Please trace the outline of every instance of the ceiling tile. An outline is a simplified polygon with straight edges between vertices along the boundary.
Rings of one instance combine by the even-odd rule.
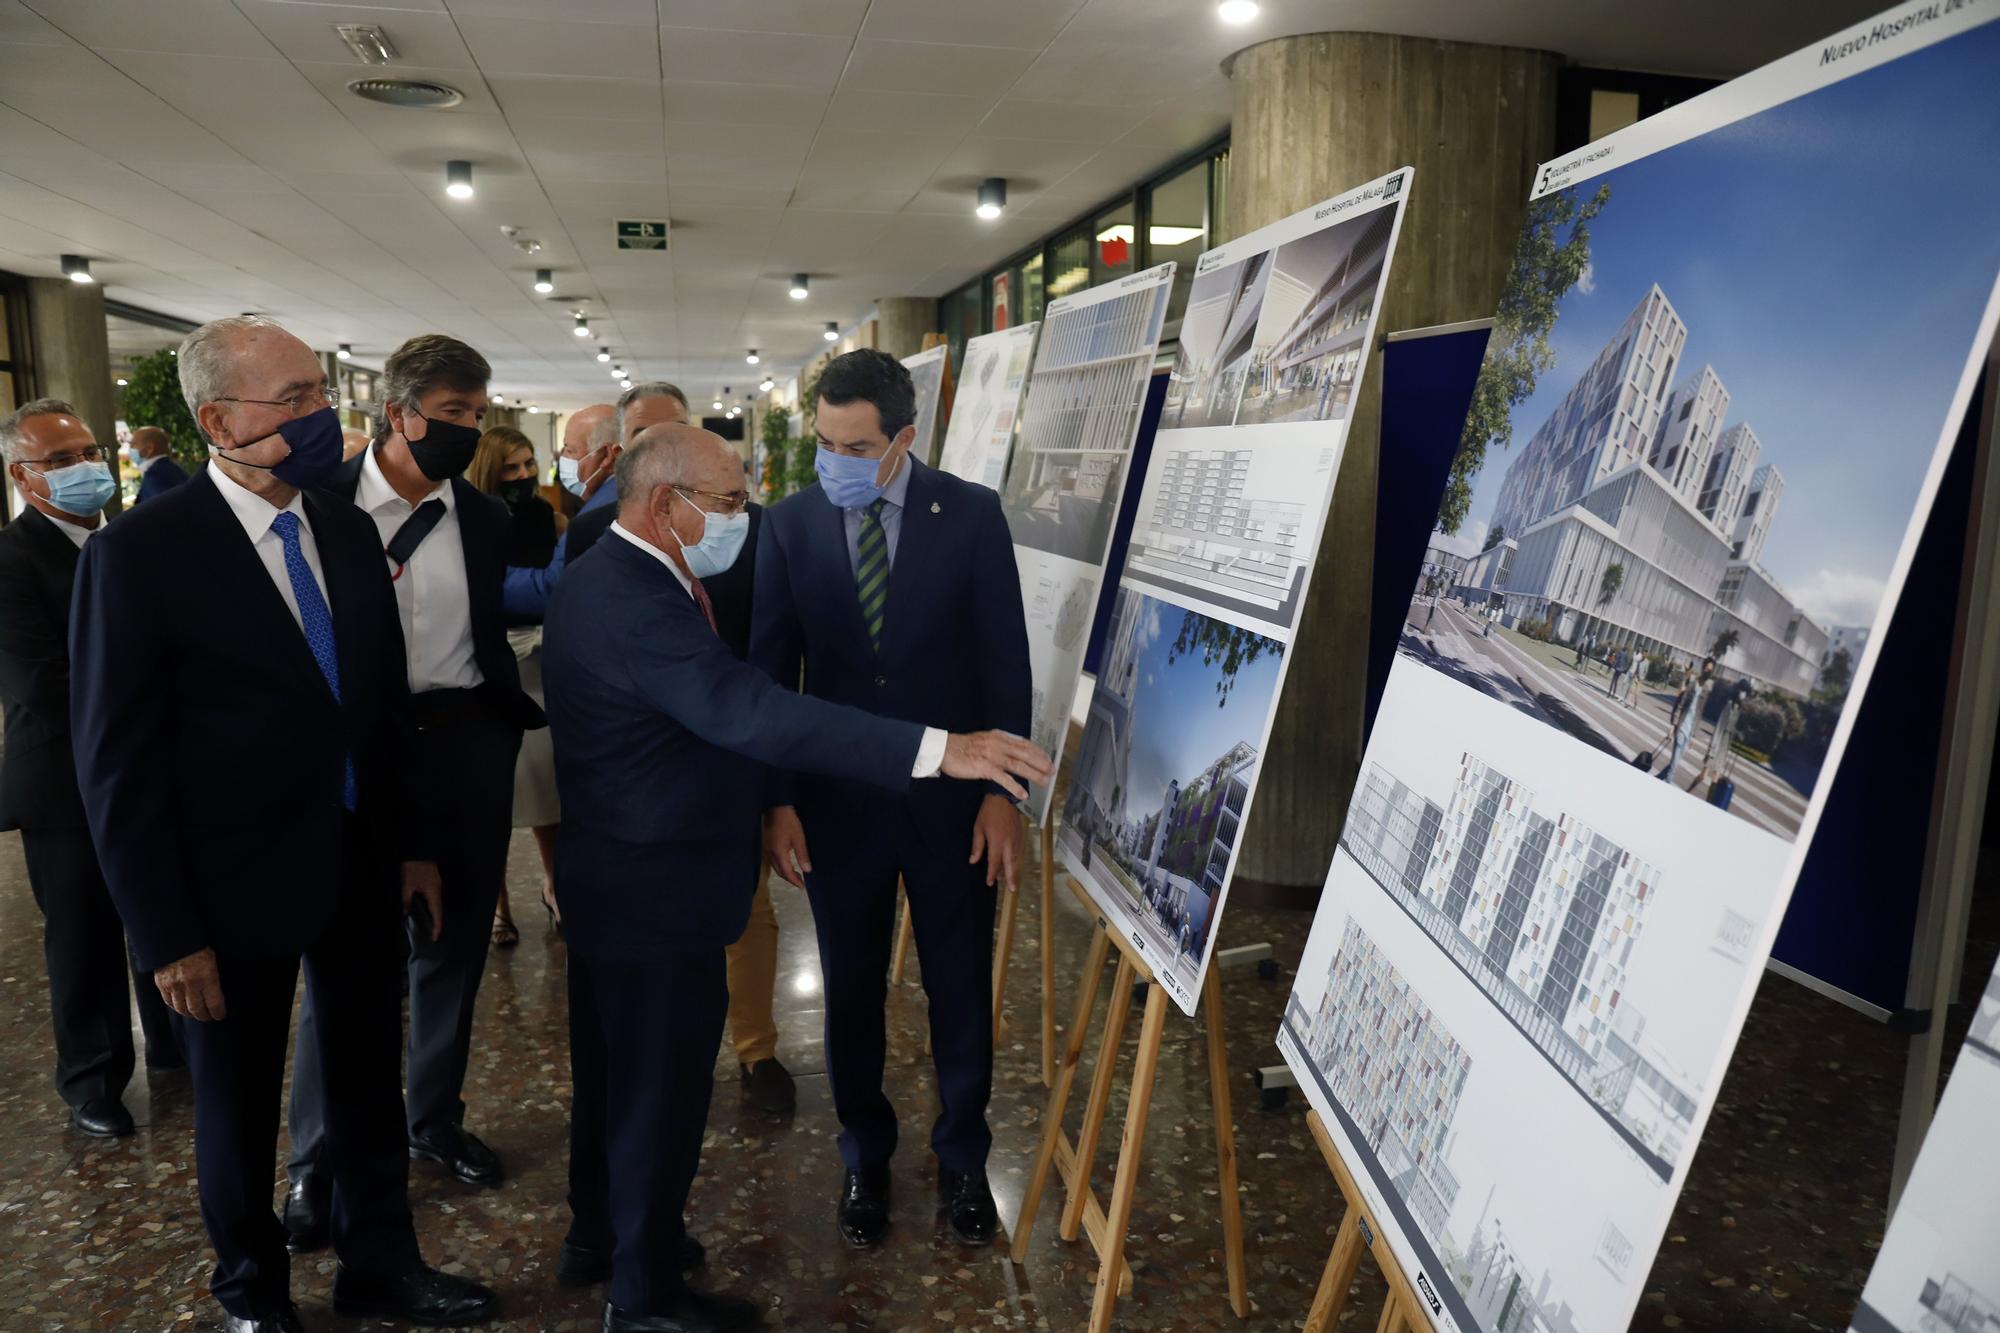
[[[269,43],[229,0],[35,0],[35,8],[42,17],[77,41],[93,48],[243,57],[267,57],[273,54]]]
[[[631,121],[602,120],[571,117],[540,117],[516,116],[507,121],[517,142],[525,150],[592,152],[664,152],[666,132],[657,118]]]
[[[826,113],[825,126],[831,129],[901,133],[962,134],[971,131],[988,111],[991,102],[984,98],[922,93],[885,92],[849,85],[836,92]]]
[[[844,36],[851,37],[859,30],[870,0],[660,0],[660,22],[669,26]]]
[[[1019,177],[1028,188],[1040,188],[1064,177],[1093,156],[1097,150],[1093,145],[1035,140],[973,137],[962,142],[938,167],[940,177],[964,178],[959,183],[973,185],[988,176]]]
[[[885,91],[914,92],[993,98],[1005,93],[1036,58],[1033,51],[992,47],[944,45],[864,38],[857,42],[843,82],[844,86]]]
[[[531,149],[528,153],[530,162],[539,178],[544,182],[559,183],[576,181],[665,183],[668,164],[663,153],[581,152]]]
[[[973,132],[985,136],[1106,145],[1128,133],[1147,117],[1145,107],[1106,105],[1080,108],[1073,102],[1041,101],[1009,96],[997,102]]]
[[[841,36],[755,32],[727,32],[696,28],[665,27],[660,30],[660,66],[668,81],[711,83],[773,83],[803,88],[833,88],[839,81],[853,42]]]
[[[29,9],[19,0],[0,0],[0,44],[65,45],[71,41],[62,32]]]
[[[1054,39],[1083,5],[1085,0],[1008,0],[1004,5],[985,0],[873,0],[862,32],[865,37],[936,43],[1041,49]]]
[[[876,186],[848,184],[837,176],[827,179],[801,179],[791,196],[794,207],[824,212],[895,213],[910,203],[914,190],[912,186]]]
[[[573,117],[629,121],[646,120],[659,113],[660,93],[658,82],[647,79],[618,79],[577,76],[497,75],[487,80],[503,112],[510,117]]]
[[[739,126],[790,126],[817,127],[825,113],[831,93],[827,88],[801,88],[782,85],[678,82],[666,84],[663,90],[666,119],[670,125],[691,124],[717,124]]]
[[[279,51],[291,60],[346,64],[356,79],[366,73],[391,73],[405,77],[404,64],[440,69],[473,70],[473,60],[450,15],[400,9],[271,0],[239,0],[244,13]],[[394,70],[380,70],[354,56],[336,30],[336,24],[370,24],[380,26],[398,53]]]
[[[656,21],[656,0],[561,0],[561,20],[570,23],[648,23]],[[460,19],[498,18],[545,19],[556,6],[548,0],[447,0],[449,10]]]
[[[572,75],[644,80],[658,77],[657,31],[650,25],[507,18],[461,18],[458,25],[483,71],[492,74]]]

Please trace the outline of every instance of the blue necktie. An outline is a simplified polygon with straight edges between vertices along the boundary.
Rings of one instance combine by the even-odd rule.
[[[336,702],[340,703],[341,691],[334,627],[329,609],[303,553],[299,535],[300,522],[296,514],[288,510],[279,512],[272,521],[272,527],[282,542],[286,570],[299,609],[302,626],[310,650]],[[351,754],[345,758],[343,805],[350,814],[357,810],[358,788]]]

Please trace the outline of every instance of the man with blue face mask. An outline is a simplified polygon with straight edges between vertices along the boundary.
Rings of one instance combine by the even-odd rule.
[[[42,398],[0,420],[0,451],[26,507],[0,534],[0,705],[4,705],[6,745],[0,749],[0,829],[20,829],[31,891],[43,913],[57,1090],[69,1107],[72,1127],[94,1137],[124,1136],[135,1130],[121,1096],[135,1069],[125,937],[92,845],[77,781],[71,738],[68,633],[73,586],[82,546],[103,528],[101,510],[114,491],[111,473],[90,430],[66,402]],[[137,988],[149,1070],[182,1063],[165,1007],[149,973],[141,973]]]
[[[762,528],[753,611],[752,660],[789,688],[802,679],[809,694],[892,718],[938,718],[955,728],[1028,731],[1032,677],[1023,606],[1009,531],[994,491],[922,466],[910,457],[916,408],[910,372],[885,353],[864,348],[833,359],[818,380],[816,484],[770,509]],[[1013,891],[1022,824],[1004,789],[970,782],[931,782],[897,795],[780,771],[770,792],[765,835],[769,865],[811,898],[825,979],[827,1060],[846,1171],[836,1214],[841,1236],[859,1249],[880,1243],[889,1223],[889,1164],[897,1139],[897,1116],[883,1089],[886,991],[898,878],[905,884],[927,994],[941,1112],[931,1133],[941,1203],[961,1241],[983,1246],[997,1233],[997,1212],[986,1178],[992,1054],[991,974],[996,887]]]
[[[726,572],[740,556],[749,526],[741,460],[715,435],[684,424],[644,430],[618,459],[619,516],[596,552],[569,571],[552,599],[545,631],[545,681],[563,814],[555,882],[568,947],[573,1101],[570,1196],[573,1219],[563,1256],[601,1256],[610,1276],[604,1333],[717,1333],[760,1326],[754,1304],[690,1288],[681,1274],[703,1260],[685,1230],[685,1206],[698,1162],[727,999],[725,948],[745,930],[759,858],[759,818],[770,765],[892,794],[953,779],[1021,791],[1017,777],[1049,773],[1051,759],[1023,739],[998,733],[956,734],[798,695],[736,657],[722,638],[704,580]]]

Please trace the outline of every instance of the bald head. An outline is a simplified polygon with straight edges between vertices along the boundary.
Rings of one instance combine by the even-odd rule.
[[[170,442],[168,435],[162,428],[155,426],[142,426],[132,431],[130,437],[132,448],[140,460],[148,460],[169,452]]]
[[[614,421],[616,409],[612,404],[600,403],[591,405],[570,415],[564,426],[561,456],[580,459],[598,443],[591,438],[599,425]]]
[[[725,495],[743,489],[741,460],[730,445],[711,432],[684,422],[649,427],[640,432],[619,456],[616,476],[622,517],[646,511],[657,487],[673,486]]]

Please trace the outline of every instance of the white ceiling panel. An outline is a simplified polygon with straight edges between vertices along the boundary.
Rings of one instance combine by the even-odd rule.
[[[657,32],[650,24],[576,22],[562,19],[481,18],[459,18],[459,27],[483,71],[492,74],[570,75],[643,80],[658,77]]]
[[[380,72],[354,56],[336,30],[338,24],[379,25],[397,52],[398,63],[443,70],[474,71],[475,63],[450,14],[336,4],[298,3],[294,0],[237,0],[240,9],[277,50],[293,62],[341,63],[351,67],[350,78]]]
[[[30,7],[49,23],[82,45],[101,50],[132,50],[218,56],[260,57],[272,54],[269,42],[230,0],[34,0]]]
[[[660,22],[669,26],[841,36],[851,37],[859,31],[870,0],[659,0]]]
[[[823,212],[898,213],[909,203],[916,192],[911,186],[874,186],[843,183],[843,177],[835,175],[825,179],[802,179],[790,194],[793,207]]]
[[[65,45],[71,40],[53,25],[26,7],[21,0],[0,0],[0,44]]]
[[[1124,136],[1146,119],[1148,112],[1144,106],[1102,106],[1080,107],[1072,102],[1041,101],[1009,96],[994,104],[974,132],[983,137],[1016,138],[1103,145]]]
[[[873,0],[862,32],[864,37],[963,45],[1039,49],[1055,39],[1083,5],[1085,0],[1008,0],[1003,5],[986,0]]]
[[[715,124],[752,128],[764,126],[814,128],[820,124],[832,94],[828,88],[801,88],[784,85],[674,82],[663,88],[664,113],[668,125]]]
[[[864,37],[855,46],[847,77],[852,85],[883,91],[911,92],[996,98],[1005,93],[1037,57],[1033,50],[907,42]]]
[[[971,133],[988,112],[990,101],[984,98],[942,94],[887,92],[859,87],[849,84],[836,93],[827,110],[824,124],[828,129],[905,134],[957,135]]]
[[[773,83],[801,88],[833,88],[839,83],[853,43],[850,38],[815,34],[717,31],[712,29],[667,27],[660,30],[660,64],[668,82],[723,83]]]

